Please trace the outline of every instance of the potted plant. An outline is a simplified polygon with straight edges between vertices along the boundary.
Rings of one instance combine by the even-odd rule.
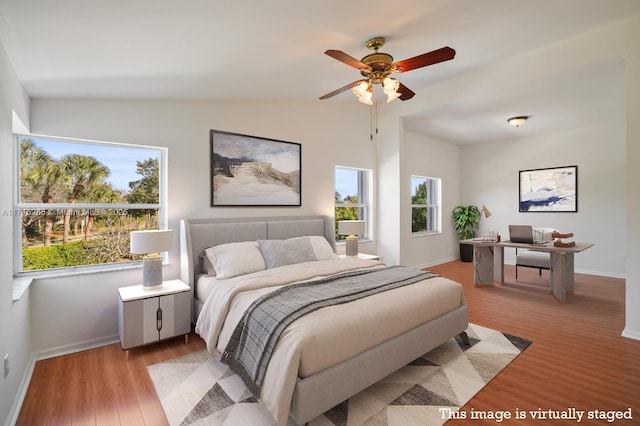
[[[481,213],[478,207],[472,205],[470,206],[460,206],[455,207],[453,210],[454,223],[457,235],[460,240],[469,239],[474,238],[478,230]],[[473,245],[460,243],[460,259],[464,262],[471,262],[473,259]]]

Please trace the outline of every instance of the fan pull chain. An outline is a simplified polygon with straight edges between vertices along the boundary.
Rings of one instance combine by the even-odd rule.
[[[374,121],[375,121],[375,133],[377,137],[378,132],[377,123],[377,102],[375,102],[371,105],[370,110],[370,140],[373,141],[373,137]],[[375,109],[375,115],[374,113],[374,107]],[[375,116],[375,120],[374,119],[374,114]]]
[[[373,103],[370,108],[370,140],[373,141]]]
[[[376,102],[374,103],[375,109],[375,129],[376,137],[378,134],[378,126],[377,119],[378,121],[377,107],[378,103]]]

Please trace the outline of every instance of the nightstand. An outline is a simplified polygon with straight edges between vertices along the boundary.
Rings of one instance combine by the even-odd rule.
[[[362,253],[358,253],[358,254],[357,258],[367,260],[380,260],[380,258],[378,255],[374,255]],[[347,258],[347,256],[345,255],[339,255],[340,258]]]
[[[161,288],[150,290],[146,290],[140,285],[118,288],[118,328],[122,349],[126,351],[126,358],[129,359],[129,349],[180,335],[185,335],[185,342],[188,342],[188,335],[191,330],[191,317],[190,313],[191,301],[190,287],[181,280],[170,280],[164,281]]]

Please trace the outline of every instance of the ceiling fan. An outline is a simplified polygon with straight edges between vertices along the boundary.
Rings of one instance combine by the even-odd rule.
[[[389,75],[393,73],[400,73],[454,59],[456,51],[448,46],[394,63],[391,55],[379,51],[386,41],[384,37],[376,37],[366,41],[365,46],[373,52],[358,60],[339,50],[326,50],[325,54],[354,68],[359,69],[364,79],[355,81],[320,97],[321,100],[330,98],[347,90],[351,89],[361,102],[372,106],[373,84],[381,84],[389,102],[397,98],[404,101],[410,99],[415,95],[413,91]]]

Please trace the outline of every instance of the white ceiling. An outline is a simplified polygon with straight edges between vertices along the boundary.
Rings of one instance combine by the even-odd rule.
[[[314,2],[284,0],[255,1],[189,0],[99,0],[0,0],[0,39],[26,92],[33,98],[273,100],[335,102],[357,102],[349,91],[323,101],[318,97],[359,78],[359,72],[323,54],[326,49],[339,49],[358,59],[369,53],[363,43],[374,35],[387,37],[383,50],[400,60],[449,45],[457,51],[456,59],[397,76],[420,97],[421,88],[548,45],[635,14],[640,13],[640,0],[398,0],[394,1],[328,0]],[[428,135],[462,144],[515,137],[512,130],[502,125],[498,131],[493,121],[505,121],[504,111],[517,110],[532,117],[539,124],[529,132],[558,130],[577,118],[604,117],[619,108],[624,90],[624,69],[622,63],[603,64],[579,71],[577,76],[560,76],[518,93],[501,93],[488,102],[486,98],[451,104],[416,114],[406,120],[405,127]],[[610,105],[603,105],[603,99],[610,99]],[[611,90],[592,90],[602,86]]]

